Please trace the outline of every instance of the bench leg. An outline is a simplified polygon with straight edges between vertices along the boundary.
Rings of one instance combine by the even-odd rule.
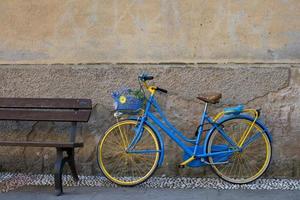
[[[55,191],[57,196],[61,195],[63,193],[62,180],[62,174],[64,165],[66,161],[66,158],[64,158],[63,153],[63,149],[59,148],[57,148],[57,156],[55,165],[54,169],[55,187]]]
[[[78,175],[76,170],[74,156],[74,149],[72,148],[73,149],[69,149],[67,150],[68,158],[67,162],[68,162],[70,168],[74,181],[77,181],[75,182],[79,181]]]
[[[70,168],[74,181],[79,181],[75,165],[74,154],[74,149],[72,148],[57,148],[57,157],[54,169],[55,185],[55,189],[57,197],[58,196],[62,194],[63,194],[63,190],[62,177],[63,169],[66,162],[67,162]],[[67,156],[65,158],[64,153],[65,151],[67,154]]]

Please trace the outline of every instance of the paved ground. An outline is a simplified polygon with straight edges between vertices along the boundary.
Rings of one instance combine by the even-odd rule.
[[[135,187],[131,188],[116,188],[94,187],[70,187],[65,189],[65,194],[59,197],[55,196],[53,191],[53,187],[35,187],[31,186],[29,187],[23,187],[7,193],[0,193],[0,200],[41,200],[65,200],[69,199],[76,200],[113,200],[117,199],[128,200],[142,200],[140,199],[155,200],[161,199],[170,200],[182,199],[186,200],[191,199],[195,200],[210,199],[235,200],[280,200],[284,199],[293,200],[300,200],[300,190],[287,191],[277,190],[226,190],[204,189],[147,189]]]

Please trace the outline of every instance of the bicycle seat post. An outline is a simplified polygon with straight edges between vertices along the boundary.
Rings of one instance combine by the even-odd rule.
[[[204,108],[200,122],[199,128],[200,126],[200,131],[202,134],[203,127],[205,120],[205,119],[207,115],[207,110],[208,104],[206,101],[205,104]],[[199,138],[198,137],[197,144],[199,141],[198,142]]]
[[[208,104],[206,101],[205,104],[203,114],[206,114],[207,110]]]

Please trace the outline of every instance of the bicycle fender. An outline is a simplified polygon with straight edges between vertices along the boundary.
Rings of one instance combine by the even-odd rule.
[[[242,114],[238,114],[240,115],[227,115],[221,118],[216,122],[219,124],[220,124],[230,119],[241,118],[247,119],[253,121],[254,119],[254,118],[248,115]],[[266,126],[258,119],[257,118],[256,122],[266,133],[270,140],[271,143],[273,141],[272,136],[270,132]],[[211,135],[214,131],[217,128],[213,127],[212,127],[207,134],[204,141],[204,148],[207,149],[209,139]]]
[[[153,130],[157,137],[159,141],[160,147],[161,152],[160,152],[158,164],[159,167],[162,166],[164,159],[164,142],[162,137],[160,133],[156,127],[147,121],[145,121],[145,124],[151,128]],[[134,120],[138,120],[138,118],[136,117],[130,117],[127,119]]]

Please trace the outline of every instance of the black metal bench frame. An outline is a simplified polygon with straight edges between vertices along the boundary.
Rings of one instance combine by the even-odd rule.
[[[92,108],[92,103],[90,99],[68,99],[46,98],[0,98],[0,120],[30,121],[43,121],[66,122],[71,122],[72,124],[70,131],[70,137],[68,142],[46,142],[24,141],[0,141],[0,146],[44,147],[55,147],[57,156],[54,168],[55,187],[56,195],[60,196],[63,192],[62,175],[65,162],[69,165],[74,181],[79,181],[75,165],[74,152],[75,148],[83,147],[83,142],[76,142],[77,122],[88,122]]]

